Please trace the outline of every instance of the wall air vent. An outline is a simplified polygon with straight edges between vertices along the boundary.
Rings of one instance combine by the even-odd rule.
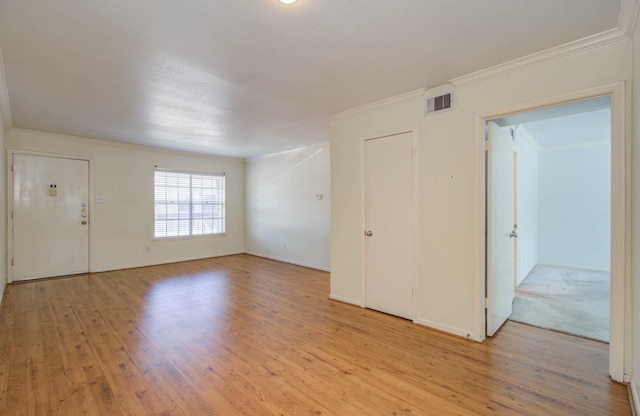
[[[435,96],[425,97],[424,116],[431,114],[448,110],[452,109],[453,101],[453,94],[450,92],[441,95]]]

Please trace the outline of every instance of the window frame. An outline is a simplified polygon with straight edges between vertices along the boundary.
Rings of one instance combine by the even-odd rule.
[[[161,241],[176,239],[202,238],[220,236],[226,235],[226,173],[217,173],[181,170],[160,168],[156,166],[154,170],[154,183],[153,188],[154,192],[153,239]],[[179,176],[188,176],[188,180],[189,184],[188,188],[189,196],[188,201],[180,201],[180,196],[177,197],[175,201],[169,201],[167,197],[161,202],[165,207],[173,206],[177,207],[178,214],[177,218],[169,220],[166,207],[165,209],[164,219],[158,219],[158,200],[157,196],[158,182],[158,173],[174,174],[177,184],[180,180]],[[212,195],[213,201],[208,203],[204,200],[200,203],[194,203],[194,177],[208,178],[212,178],[216,181],[221,180],[221,190]],[[221,223],[221,231],[217,232],[204,232],[194,234],[194,221],[211,220],[211,228],[218,219]],[[220,207],[220,216],[215,216],[215,208],[212,208],[212,212],[211,217],[204,218],[202,212],[199,219],[194,217],[194,206],[203,207],[207,205]],[[176,227],[178,235],[168,235],[168,223],[173,222],[187,221],[188,219],[188,234],[180,234],[180,223]],[[180,205],[188,205],[188,218],[180,218]],[[159,221],[165,224],[165,235],[157,235],[157,225]],[[165,183],[162,187],[165,191],[165,196],[170,188],[175,188],[179,194],[180,186],[170,187]],[[215,190],[217,187],[199,187],[203,190],[206,189]],[[220,202],[214,202],[216,198]]]

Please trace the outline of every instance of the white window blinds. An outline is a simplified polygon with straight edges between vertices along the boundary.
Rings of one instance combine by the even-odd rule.
[[[155,170],[155,230],[154,234],[156,238],[214,234],[220,234],[225,232],[225,175],[198,174],[163,170]]]

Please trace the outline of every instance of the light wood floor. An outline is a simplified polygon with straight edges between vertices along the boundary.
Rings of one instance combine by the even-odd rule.
[[[509,322],[497,337],[482,345],[443,334],[391,316],[328,300],[328,274],[246,255],[9,285],[0,316],[0,414],[5,415],[402,415],[631,415],[625,387],[611,382],[607,376],[608,345]]]

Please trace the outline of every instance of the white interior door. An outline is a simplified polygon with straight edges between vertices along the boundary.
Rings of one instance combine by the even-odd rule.
[[[71,159],[15,154],[13,158],[13,281],[89,272],[89,264],[88,161]]]
[[[413,296],[413,218],[412,214],[413,196],[412,133],[405,133],[365,141],[365,303],[366,307],[412,320],[414,315]]]
[[[493,122],[489,122],[487,173],[487,335],[492,337],[512,313],[512,306],[515,294],[514,279],[514,230],[514,189],[513,166],[513,142],[512,137]]]

